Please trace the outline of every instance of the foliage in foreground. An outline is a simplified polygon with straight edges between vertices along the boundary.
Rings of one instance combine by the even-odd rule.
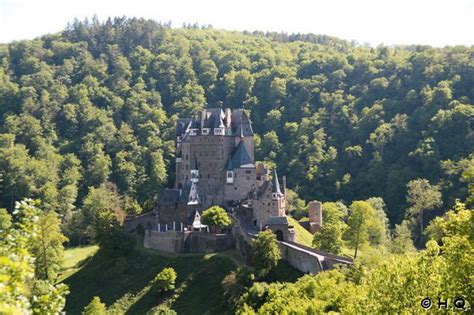
[[[474,278],[474,262],[472,258],[474,254],[474,218],[473,211],[465,208],[463,204],[458,203],[456,207],[441,218],[436,219],[428,228],[429,235],[435,238],[427,242],[426,249],[418,252],[398,255],[385,255],[370,269],[363,265],[357,264],[351,269],[338,269],[320,273],[315,276],[306,275],[293,284],[275,284],[255,283],[239,300],[240,314],[279,314],[287,312],[294,313],[319,313],[332,311],[349,314],[373,314],[418,313],[422,311],[420,304],[423,298],[430,298],[435,304],[439,296],[450,300],[452,304],[457,297],[462,297],[473,306]]]
[[[35,269],[35,258],[33,254],[38,247],[38,242],[45,241],[39,226],[44,217],[31,199],[16,203],[14,214],[17,220],[11,225],[4,223],[10,221],[4,214],[1,225],[5,230],[0,231],[0,261],[1,265],[0,272],[0,314],[21,314],[25,313],[42,314],[59,314],[65,306],[65,296],[68,292],[66,284],[56,284],[49,280],[49,265],[44,265],[45,269],[41,267],[45,261],[39,259]],[[53,232],[59,226],[53,222]],[[50,244],[42,243],[49,248]],[[51,268],[57,263],[53,261]],[[54,255],[59,254],[54,250]]]

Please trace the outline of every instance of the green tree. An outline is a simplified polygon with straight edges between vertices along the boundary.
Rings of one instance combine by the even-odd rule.
[[[31,245],[31,251],[35,258],[35,274],[38,279],[49,280],[55,280],[59,271],[62,267],[64,250],[63,243],[69,240],[61,233],[60,222],[57,213],[50,211],[40,215],[37,222],[38,232],[36,239]]]
[[[346,237],[349,242],[354,248],[354,258],[357,258],[357,253],[360,245],[366,243],[369,237],[369,230],[371,226],[371,221],[375,214],[375,210],[368,202],[364,201],[354,201],[351,205],[348,220],[348,228],[346,232]]]
[[[390,251],[395,254],[403,254],[416,251],[412,239],[412,234],[409,225],[408,221],[404,220],[401,224],[397,224],[392,234],[391,243],[390,241],[389,247]]]
[[[12,219],[10,215],[6,209],[2,208],[0,208],[0,235],[3,237],[5,237],[6,232],[9,230],[12,224]]]
[[[0,239],[0,261],[2,264],[0,275],[1,282],[0,289],[0,313],[5,314],[56,314],[62,312],[65,304],[65,296],[67,293],[67,286],[63,284],[54,284],[54,282],[47,280],[40,280],[35,277],[34,256],[30,253],[31,245],[36,242],[39,229],[37,222],[40,214],[35,202],[30,199],[16,203],[14,214],[16,219],[14,223],[7,231],[7,237]]]
[[[257,237],[252,241],[252,262],[257,271],[259,278],[266,276],[272,268],[276,267],[278,261],[281,257],[281,253],[277,241],[276,236],[271,230],[267,230],[259,233]]]
[[[105,315],[106,313],[106,306],[105,304],[101,302],[100,297],[96,296],[91,300],[91,301],[84,309],[82,313],[84,315]]]
[[[210,226],[212,228],[222,229],[227,227],[231,225],[233,223],[232,222],[225,210],[221,207],[217,206],[213,206],[203,212],[201,218],[203,223]]]
[[[177,274],[173,268],[169,267],[163,269],[160,273],[158,273],[154,279],[154,285],[158,292],[164,292],[171,291],[175,289],[175,284],[177,276]]]
[[[433,210],[438,207],[442,205],[442,196],[439,187],[431,185],[428,180],[424,179],[418,179],[410,181],[407,185],[408,191],[407,198],[407,202],[411,205],[408,209],[408,214],[413,217],[417,217],[419,224],[419,237],[421,240],[423,233],[424,228],[423,219],[423,215],[425,211]]]
[[[320,230],[315,233],[313,239],[313,243],[312,243],[315,248],[330,252],[335,254],[339,254],[344,244],[342,238],[346,225],[342,222],[338,224],[324,223]]]

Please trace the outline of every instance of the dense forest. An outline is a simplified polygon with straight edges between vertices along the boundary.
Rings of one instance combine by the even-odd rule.
[[[369,47],[323,35],[221,31],[208,26],[186,25],[179,29],[150,20],[117,18],[100,22],[95,19],[73,22],[62,32],[31,40],[0,44],[0,265],[0,314],[59,314],[64,310],[74,314],[139,313],[160,314],[195,313],[281,314],[286,313],[324,313],[365,314],[418,313],[444,299],[452,308],[468,310],[473,306],[474,230],[474,47]],[[257,158],[287,176],[290,221],[298,230],[297,241],[305,245],[354,258],[354,264],[313,275],[303,275],[282,262],[276,236],[268,231],[260,233],[251,243],[249,261],[228,254],[166,256],[141,250],[135,234],[125,233],[120,225],[126,215],[152,210],[157,195],[174,180],[175,119],[192,115],[203,107],[245,108],[253,121]],[[306,202],[315,199],[323,201],[323,227],[312,236],[296,220],[306,220]],[[203,221],[212,226],[232,224],[224,209],[217,207],[203,211]],[[92,258],[78,259],[82,251],[95,254],[94,246],[70,248],[67,265],[63,243],[71,245],[97,242],[101,250]]]
[[[474,164],[474,47],[433,48],[428,46],[388,47],[368,47],[326,36],[254,32],[229,32],[190,24],[178,29],[151,20],[116,18],[105,21],[74,21],[62,32],[31,40],[0,44],[0,208],[13,209],[15,201],[28,197],[42,199],[41,207],[55,210],[60,216],[69,238],[81,226],[91,191],[107,184],[111,193],[121,195],[125,211],[130,214],[151,210],[156,195],[174,179],[174,123],[178,116],[189,116],[204,107],[245,108],[250,114],[256,134],[256,158],[278,166],[279,174],[287,176],[289,186],[301,199],[350,202],[380,196],[387,206],[387,215],[392,226],[401,222],[410,210],[409,181],[423,178],[425,186],[442,194],[441,200],[432,206],[428,219],[441,214],[454,205],[456,199],[465,200]]]

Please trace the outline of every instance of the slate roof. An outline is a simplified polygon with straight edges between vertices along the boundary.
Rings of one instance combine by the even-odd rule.
[[[281,191],[280,186],[276,169],[274,169],[272,181],[272,193],[275,193],[279,196],[283,196],[282,192]]]
[[[179,202],[180,200],[180,190],[178,189],[165,189],[161,194],[159,200],[159,204],[162,205],[174,205],[174,204]]]
[[[224,127],[224,121],[225,115],[222,109],[218,108],[214,108],[212,109],[203,109],[201,115],[203,115],[202,119],[203,121],[203,128],[215,128]]]
[[[233,169],[238,168],[248,167],[252,167],[254,166],[248,153],[243,142],[242,140],[234,151],[231,156],[231,162]]]
[[[236,109],[232,111],[232,131],[233,135],[242,136],[252,136],[254,135],[251,123],[247,115],[244,110],[240,109]]]
[[[182,136],[186,131],[190,125],[192,121],[192,119],[190,118],[180,118],[177,120],[176,131],[176,136]]]
[[[226,113],[220,108],[210,108],[208,109],[204,109],[194,118],[179,118],[177,121],[176,132],[176,136],[185,136],[188,129],[196,129],[207,128],[211,129],[211,134],[213,134],[214,128],[222,128],[227,126],[229,122],[226,122]],[[253,136],[254,134],[251,122],[249,118],[243,109],[234,109],[231,113],[231,135],[244,137],[249,136]]]
[[[232,158],[229,158],[226,164],[225,169],[227,171],[233,171],[234,169],[232,162]]]
[[[186,203],[189,204],[200,204],[200,200],[197,187],[198,187],[196,183],[195,182],[191,182],[189,186],[189,190],[186,191],[186,193],[183,191],[182,195],[185,199],[186,197]]]
[[[287,225],[289,224],[288,219],[286,216],[279,216],[277,217],[269,217],[271,218],[267,221],[267,225]]]

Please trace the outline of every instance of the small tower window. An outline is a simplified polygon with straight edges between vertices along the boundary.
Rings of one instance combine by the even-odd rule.
[[[227,171],[226,174],[226,183],[228,184],[232,184],[234,181],[234,172],[232,171]]]

